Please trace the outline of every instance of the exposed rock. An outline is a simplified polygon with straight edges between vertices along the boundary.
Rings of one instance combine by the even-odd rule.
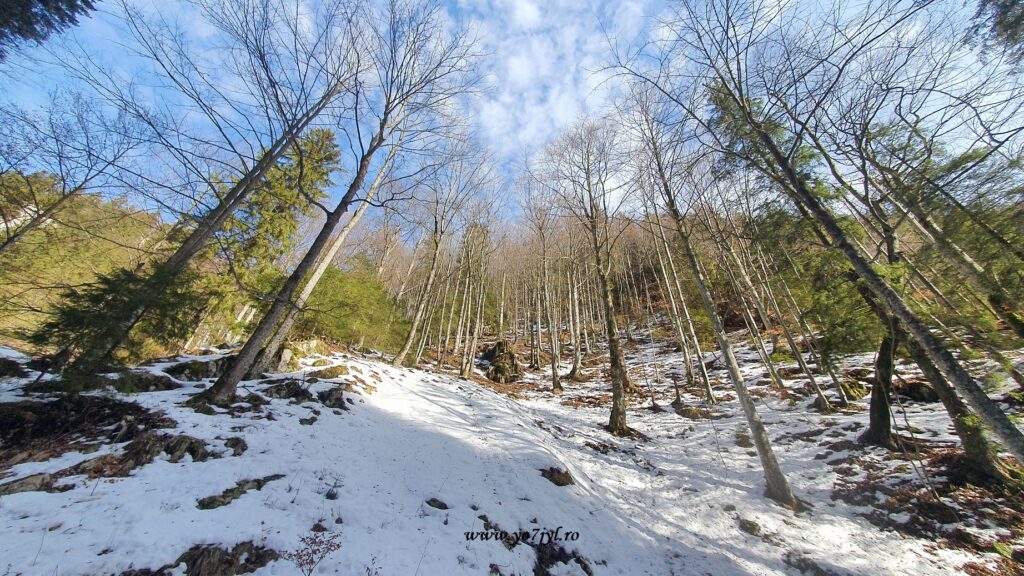
[[[310,425],[314,424],[317,420],[317,416],[311,416],[307,418],[300,418],[299,421],[300,425]]]
[[[342,388],[338,387],[333,387],[329,389],[322,391],[317,394],[317,397],[325,407],[347,410],[348,408],[344,400]]]
[[[533,570],[533,575],[546,576],[553,574],[550,569],[559,564],[568,565],[571,561],[575,561],[577,565],[587,576],[593,576],[593,571],[587,560],[576,551],[569,552],[563,547],[551,542],[545,542],[541,544],[531,544],[536,554],[535,564]],[[562,574],[567,572],[560,570],[556,573]]]
[[[15,360],[8,358],[0,358],[0,378],[6,377],[23,378],[28,377],[28,372]]]
[[[911,379],[907,380],[902,380],[898,379],[893,382],[892,391],[896,393],[916,401],[930,403],[939,401],[939,396],[931,386],[925,382]]]
[[[745,448],[750,448],[754,446],[753,442],[748,431],[744,428],[741,427],[736,429],[735,436],[735,444],[740,447]]]
[[[146,392],[174,390],[182,387],[174,379],[166,375],[154,373],[146,371],[127,371],[110,380],[109,385],[119,392],[127,394]]]
[[[255,545],[250,541],[236,544],[229,552],[214,545],[196,545],[185,552],[173,563],[154,570],[149,569],[131,570],[122,572],[121,576],[169,576],[180,573],[174,569],[182,564],[186,565],[185,572],[186,576],[232,576],[251,573],[275,560],[280,558],[279,554],[271,549]]]
[[[542,476],[550,481],[557,486],[567,486],[575,483],[574,479],[568,471],[553,467],[541,470]]]
[[[859,400],[865,398],[870,394],[870,390],[863,382],[855,380],[847,380],[839,382],[848,399],[853,400]]]
[[[323,353],[327,351],[318,340],[313,339],[311,340],[303,341],[299,342],[293,341],[289,343],[289,348],[292,348],[298,356],[310,356],[314,354]]]
[[[349,368],[345,365],[339,364],[334,366],[331,366],[313,371],[307,374],[308,377],[312,377],[320,379],[333,379],[349,375]]]
[[[790,379],[799,378],[805,376],[803,370],[798,366],[784,366],[776,368],[776,371],[779,376],[784,379]]]
[[[806,556],[790,550],[785,555],[783,559],[784,563],[789,566],[798,570],[801,574],[809,576],[838,576],[839,573],[823,568],[810,558]]]
[[[28,401],[0,403],[0,469],[23,462],[47,460],[69,451],[87,452],[102,443],[123,442],[131,441],[144,431],[173,427],[177,424],[160,412],[150,412],[138,404],[107,397],[86,395],[69,395],[47,402]]]
[[[706,408],[702,407],[696,407],[681,405],[681,404],[674,407],[675,413],[683,417],[694,420],[709,419],[712,417],[711,411]]]
[[[5,496],[22,492],[49,490],[53,484],[53,477],[49,474],[42,473],[29,476],[15,481],[0,485],[0,496]]]
[[[522,368],[510,344],[504,340],[500,340],[493,345],[485,349],[483,356],[491,365],[486,374],[489,380],[503,384],[515,382],[522,378]]]
[[[197,508],[205,510],[216,508],[224,506],[237,499],[250,490],[260,490],[268,483],[275,480],[283,478],[284,474],[274,474],[263,478],[242,480],[237,482],[235,486],[225,490],[219,495],[211,496],[200,499],[197,503]]]
[[[816,410],[823,413],[831,413],[835,408],[827,399],[817,395],[810,405],[812,409]]]
[[[427,505],[437,509],[444,510],[449,509],[448,505],[442,501],[436,498],[431,498],[426,501]]]
[[[293,368],[297,367],[294,361],[294,354],[291,349],[286,348],[281,351],[279,360],[276,368],[276,372],[288,372],[293,370]]]
[[[869,368],[853,368],[846,370],[845,374],[849,378],[868,383],[873,382],[874,376],[874,371]]]
[[[761,533],[761,526],[755,521],[747,519],[740,519],[739,524],[739,528],[743,531],[755,536],[759,536]]]
[[[225,442],[225,446],[230,449],[232,449],[232,456],[238,456],[244,453],[248,447],[246,441],[239,437],[230,437]]]
[[[144,433],[130,443],[125,449],[120,468],[117,475],[126,475],[133,469],[151,462],[160,454],[168,454],[170,462],[180,462],[186,454],[190,455],[193,461],[203,461],[216,456],[207,451],[206,444],[203,440],[185,435],[170,435],[150,431]]]
[[[122,469],[123,463],[122,457],[118,455],[109,454],[99,457],[90,459],[59,472],[58,476],[84,475],[90,478],[107,477],[115,477],[125,475]]]
[[[292,399],[294,403],[299,403],[309,401],[313,401],[314,397],[298,380],[288,380],[272,385],[263,390],[263,393],[270,397],[282,399]]]
[[[177,379],[187,381],[197,381],[209,378],[218,378],[224,374],[234,360],[234,354],[221,357],[205,360],[196,359],[180,363],[170,367],[165,370],[167,374]]]

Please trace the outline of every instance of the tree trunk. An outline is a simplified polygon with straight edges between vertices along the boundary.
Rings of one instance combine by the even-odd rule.
[[[561,394],[563,390],[560,380],[559,370],[560,358],[558,328],[555,324],[552,302],[551,301],[550,284],[546,243],[546,238],[542,243],[542,280],[548,338],[551,351],[550,365],[551,369],[552,393]]]
[[[293,298],[301,282],[313,269],[316,262],[328,246],[329,241],[344,214],[348,211],[367,174],[372,157],[382,142],[382,136],[379,132],[360,160],[357,171],[344,196],[335,209],[329,214],[323,227],[298,265],[278,292],[270,307],[228,369],[209,390],[209,398],[215,403],[224,405],[233,401],[237,385],[251,368],[257,355],[270,337],[288,308],[294,305]]]
[[[324,109],[333,98],[337,89],[331,89],[313,107],[287,127],[272,145],[262,155],[259,159],[228,191],[219,201],[217,206],[211,210],[200,220],[198,225],[169,258],[155,268],[148,281],[148,290],[161,291],[183,271],[191,260],[202,250],[212,235],[219,230],[268,170],[275,164],[306,128]],[[128,313],[116,323],[116,327],[105,338],[93,343],[76,358],[66,369],[73,372],[87,372],[92,371],[109,359],[113,353],[125,340],[130,332],[146,312],[147,307],[143,306]]]
[[[394,366],[401,366],[414,343],[419,326],[423,318],[426,302],[426,298],[422,298],[419,302],[408,334],[405,342],[401,350],[392,362]],[[433,283],[436,276],[438,261],[438,256],[440,249],[440,239],[435,236],[433,239],[433,247],[429,269],[425,287],[428,292],[433,287]]]
[[[662,172],[663,190],[666,202],[676,223],[677,231],[679,235],[706,313],[709,318],[737,396],[751,432],[751,436],[762,465],[766,482],[766,495],[780,504],[796,509],[799,505],[781,468],[774,454],[763,423],[747,390],[732,349],[717,311],[705,276],[690,243],[689,238],[685,231],[683,218],[677,207],[667,180]]]
[[[850,262],[857,276],[892,316],[899,320],[912,339],[918,344],[925,355],[949,380],[963,396],[967,403],[1018,460],[1024,461],[1024,435],[1009,419],[996,403],[989,398],[978,384],[958,362],[942,342],[915,313],[910,310],[899,295],[884,281],[852,244],[833,216],[810,190],[772,139],[757,122],[749,120],[751,126],[770,153],[789,185],[785,187],[795,201],[802,205]]]

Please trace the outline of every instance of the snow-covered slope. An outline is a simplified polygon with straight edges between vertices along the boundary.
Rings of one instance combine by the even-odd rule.
[[[160,432],[196,437],[221,456],[195,461],[188,455],[175,463],[165,454],[121,477],[64,476],[55,482],[67,491],[27,491],[0,497],[0,573],[19,574],[111,574],[173,565],[185,551],[201,543],[228,549],[243,541],[282,552],[302,549],[300,538],[316,534],[342,544],[318,565],[315,574],[441,575],[446,574],[796,574],[801,569],[844,574],[944,574],[977,557],[951,550],[926,550],[925,541],[881,531],[859,515],[856,507],[831,498],[837,474],[823,462],[821,441],[851,437],[867,416],[822,417],[809,413],[805,404],[766,398],[759,403],[780,458],[798,496],[814,506],[799,516],[766,500],[755,454],[735,441],[743,418],[734,402],[720,404],[721,420],[691,420],[636,404],[629,411],[630,425],[650,438],[645,440],[614,439],[601,428],[607,417],[607,406],[579,406],[570,400],[603,393],[600,382],[572,384],[564,397],[536,391],[517,401],[469,380],[417,370],[398,369],[366,358],[335,356],[330,361],[347,367],[349,374],[308,384],[303,373],[280,376],[299,379],[315,397],[302,402],[276,398],[253,410],[205,415],[181,404],[207,384],[192,382],[174,390],[115,396],[167,414],[178,426]],[[0,484],[43,472],[53,473],[97,456],[124,452],[124,442],[87,454],[70,452],[51,461],[16,464]],[[262,480],[222,506],[202,510],[199,500],[220,494],[247,480]],[[339,386],[347,383],[343,410],[315,399],[316,394]],[[298,574],[296,565],[283,557],[257,569],[256,574]],[[466,538],[486,529],[529,534],[506,542]],[[2,386],[4,403],[19,399],[18,388],[27,380],[7,379]],[[559,486],[541,472],[568,470],[574,483]],[[239,394],[263,393],[276,382],[245,383]],[[653,350],[635,363],[672,362]],[[659,383],[662,405],[669,390]]]

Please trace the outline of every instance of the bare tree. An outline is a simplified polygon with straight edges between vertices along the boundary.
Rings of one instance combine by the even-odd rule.
[[[0,145],[0,174],[7,178],[2,190],[4,238],[0,245],[0,255],[9,250],[25,235],[48,221],[72,199],[93,189],[102,189],[108,185],[117,185],[106,177],[114,165],[127,163],[128,157],[139,143],[132,119],[124,115],[106,113],[80,93],[53,95],[45,109],[28,110],[12,106],[0,107],[0,122],[5,128]],[[40,189],[32,175],[43,176],[53,184]]]
[[[1019,431],[905,300],[882,278],[842,228],[836,217],[814,188],[815,182],[800,154],[808,136],[794,117],[809,118],[839,84],[837,78],[856,70],[857,59],[863,51],[903,27],[931,3],[880,2],[870,10],[863,7],[826,14],[842,33],[833,35],[827,58],[790,59],[786,51],[784,5],[766,2],[721,5],[693,0],[677,2],[667,38],[655,55],[659,65],[653,70],[641,69],[635,60],[618,62],[621,70],[653,86],[680,110],[701,142],[755,168],[777,183],[806,216],[814,221],[828,241],[849,261],[853,271],[885,311],[900,321],[927,358],[946,376],[983,421],[1013,455],[1024,459],[1024,435]],[[819,85],[816,90],[805,91],[807,78],[814,78]],[[829,29],[826,21],[810,30]],[[716,110],[713,116],[706,114],[708,104]]]
[[[608,347],[613,398],[608,431],[615,435],[623,436],[631,433],[626,423],[626,393],[636,389],[629,379],[620,343],[614,305],[614,288],[611,276],[613,248],[621,233],[621,227],[616,228],[614,220],[620,213],[629,196],[628,181],[624,172],[615,128],[607,121],[579,121],[545,149],[540,161],[537,180],[550,188],[559,199],[561,206],[585,226],[589,235],[604,316],[604,329]]]
[[[463,31],[451,33],[444,28],[442,8],[439,3],[422,4],[403,0],[391,0],[382,10],[372,12],[367,29],[360,39],[370,68],[351,85],[354,114],[346,130],[356,161],[352,177],[338,205],[328,214],[325,224],[298,265],[278,292],[270,307],[239,353],[231,367],[208,392],[210,400],[218,403],[231,402],[237,384],[252,367],[252,363],[271,337],[289,308],[295,306],[294,298],[301,284],[328,248],[336,227],[355,201],[371,169],[374,158],[383,148],[400,145],[399,139],[408,138],[408,130],[416,129],[423,138],[439,128],[436,119],[443,118],[453,99],[467,92],[477,80],[472,69],[474,55],[472,43]]]
[[[421,187],[420,201],[424,204],[425,219],[423,229],[428,238],[431,253],[427,269],[426,292],[431,290],[435,282],[441,249],[456,222],[456,218],[472,196],[491,183],[494,176],[488,161],[469,150],[467,144],[458,143],[438,162],[439,168]],[[397,366],[402,364],[413,345],[426,309],[426,301],[422,297],[417,306],[405,343],[392,362]]]
[[[147,310],[146,300],[158,296],[204,247],[270,169],[314,121],[341,97],[361,65],[355,56],[353,32],[358,28],[358,10],[350,9],[351,3],[339,0],[318,3],[312,13],[296,0],[202,0],[196,4],[202,17],[216,29],[220,50],[201,53],[190,46],[186,35],[160,14],[150,16],[123,0],[115,6],[130,38],[129,48],[151,67],[151,81],[157,99],[141,97],[135,83],[93,63],[84,48],[56,55],[66,63],[71,74],[86,83],[107,104],[145,127],[145,141],[160,153],[158,157],[177,178],[166,184],[166,174],[127,170],[125,176],[166,194],[158,200],[170,209],[185,198],[184,214],[177,227],[185,239],[164,261],[155,266],[141,289],[140,305],[127,310],[110,310],[109,330],[80,353],[72,367],[83,370],[107,360]],[[194,214],[211,197],[214,206]],[[203,61],[216,53],[219,62]],[[234,82],[232,91],[223,87]]]
[[[556,205],[551,190],[540,185],[531,178],[521,178],[520,185],[521,208],[540,245],[541,271],[541,293],[543,297],[548,335],[551,351],[550,365],[551,369],[552,392],[561,393],[563,389],[560,380],[559,372],[560,358],[559,342],[557,335],[559,331],[554,319],[551,288],[550,257],[552,238],[556,231]]]

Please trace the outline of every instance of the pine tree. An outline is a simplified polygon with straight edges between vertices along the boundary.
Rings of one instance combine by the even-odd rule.
[[[95,9],[95,0],[5,0],[0,5],[0,62],[6,58],[10,49],[17,47],[19,43],[26,42],[42,43],[52,32],[59,32],[78,23],[78,17],[85,15]]]

